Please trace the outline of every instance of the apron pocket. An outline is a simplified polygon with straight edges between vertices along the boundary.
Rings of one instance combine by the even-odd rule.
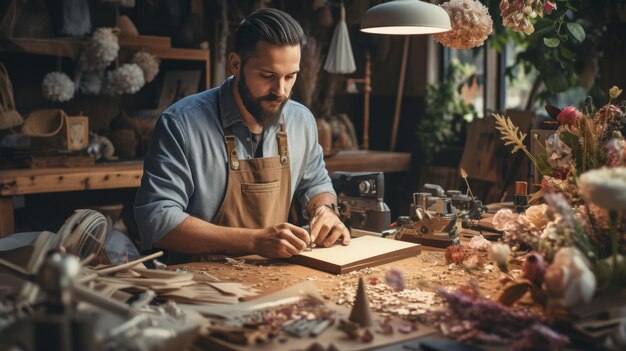
[[[241,189],[243,193],[261,193],[274,192],[280,190],[280,181],[273,181],[275,182],[263,183],[241,183]]]

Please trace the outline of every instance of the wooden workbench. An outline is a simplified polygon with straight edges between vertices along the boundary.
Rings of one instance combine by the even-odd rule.
[[[16,169],[0,170],[0,237],[10,234],[14,232],[14,211],[12,197],[19,195],[36,194],[56,192],[126,188],[135,188],[139,186],[143,172],[143,161],[128,161],[97,164],[93,166],[68,168]],[[357,172],[366,171],[398,172],[410,170],[411,154],[379,151],[354,150],[356,151],[343,151],[325,159],[328,172],[341,171]]]
[[[226,263],[222,260],[211,262],[198,262],[175,266],[177,268],[211,275],[225,281],[235,281],[250,284],[259,289],[261,295],[266,295],[303,282],[313,282],[317,285],[319,294],[331,305],[339,304],[349,309],[353,301],[359,277],[364,277],[372,311],[381,312],[380,316],[389,315],[410,321],[421,320],[426,316],[431,315],[431,310],[443,307],[443,301],[434,292],[434,287],[443,286],[450,289],[469,284],[470,280],[476,281],[483,296],[497,297],[501,288],[500,280],[503,276],[495,266],[489,263],[484,267],[476,271],[468,271],[461,267],[446,264],[443,250],[434,248],[423,247],[422,254],[376,267],[367,268],[342,275],[335,275],[291,263],[287,260],[273,259],[266,259],[256,256],[243,257],[244,263]],[[406,288],[403,292],[394,292],[385,282],[385,274],[391,267],[404,273]],[[404,346],[396,346],[392,350],[403,350],[405,345],[418,349],[416,340],[404,342]],[[439,335],[428,334],[428,337],[442,337]],[[258,350],[272,349],[257,347]]]

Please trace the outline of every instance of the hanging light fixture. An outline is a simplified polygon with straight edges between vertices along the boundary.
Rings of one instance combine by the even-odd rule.
[[[350,74],[356,71],[356,66],[351,46],[348,28],[345,19],[345,8],[342,0],[340,3],[340,17],[334,32],[324,66],[325,70],[330,73],[341,74]]]
[[[396,35],[430,34],[445,32],[451,30],[450,18],[445,10],[437,5],[417,0],[396,0],[377,5],[369,9],[362,18],[360,31],[368,33]]]
[[[451,23],[448,13],[442,8],[433,4],[417,0],[396,0],[377,5],[369,9],[363,16],[361,20],[361,31],[367,33],[393,35],[405,35],[398,87],[391,135],[390,150],[395,151],[401,111],[401,107],[407,63],[409,43],[409,35],[442,33],[451,30]]]

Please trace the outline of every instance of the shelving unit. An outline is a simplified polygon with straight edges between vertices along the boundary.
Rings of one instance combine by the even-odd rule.
[[[0,39],[0,52],[6,52],[23,53],[64,57],[76,60],[80,53],[84,40],[75,38],[39,39],[22,38]],[[170,60],[180,60],[203,61],[205,70],[204,82],[206,88],[211,86],[210,50],[206,49],[197,49],[177,48],[158,46],[145,46],[132,44],[134,45],[121,45],[121,51],[134,50],[144,50],[156,56],[161,59]]]
[[[139,186],[143,172],[143,161],[127,161],[125,162],[102,163],[91,166],[67,168],[20,169],[0,170],[0,237],[14,232],[14,213],[12,196],[57,192],[129,188],[135,188]],[[360,172],[365,171],[404,172],[410,169],[411,154],[407,153],[364,150],[355,150],[353,151],[342,151],[325,159],[326,167],[329,172],[340,171]]]

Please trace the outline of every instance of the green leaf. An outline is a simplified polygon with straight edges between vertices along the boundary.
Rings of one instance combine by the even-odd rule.
[[[569,147],[572,149],[575,149],[580,148],[580,144],[577,136],[574,134],[568,131],[563,130],[559,135],[559,139]]]
[[[537,166],[542,173],[545,174],[551,174],[552,172],[551,167],[548,161],[547,156],[548,155],[541,153],[543,154],[536,155]]]
[[[555,72],[553,71],[548,73],[548,75],[546,78],[546,84],[551,91],[557,92],[561,92],[567,90],[569,86],[567,79],[563,76],[561,72]]]
[[[544,45],[550,48],[555,48],[559,46],[560,42],[560,40],[555,38],[543,38]]]
[[[576,53],[566,48],[565,45],[561,45],[559,48],[559,50],[562,56],[567,59],[573,59],[576,57]]]
[[[583,28],[580,24],[576,23],[567,23],[566,26],[567,31],[571,39],[574,43],[578,44],[582,43],[585,39],[585,32]]]
[[[545,36],[549,34],[555,30],[555,25],[554,21],[548,18],[542,18],[538,20],[537,20],[534,26],[535,27],[535,31],[532,36],[539,38]]]

